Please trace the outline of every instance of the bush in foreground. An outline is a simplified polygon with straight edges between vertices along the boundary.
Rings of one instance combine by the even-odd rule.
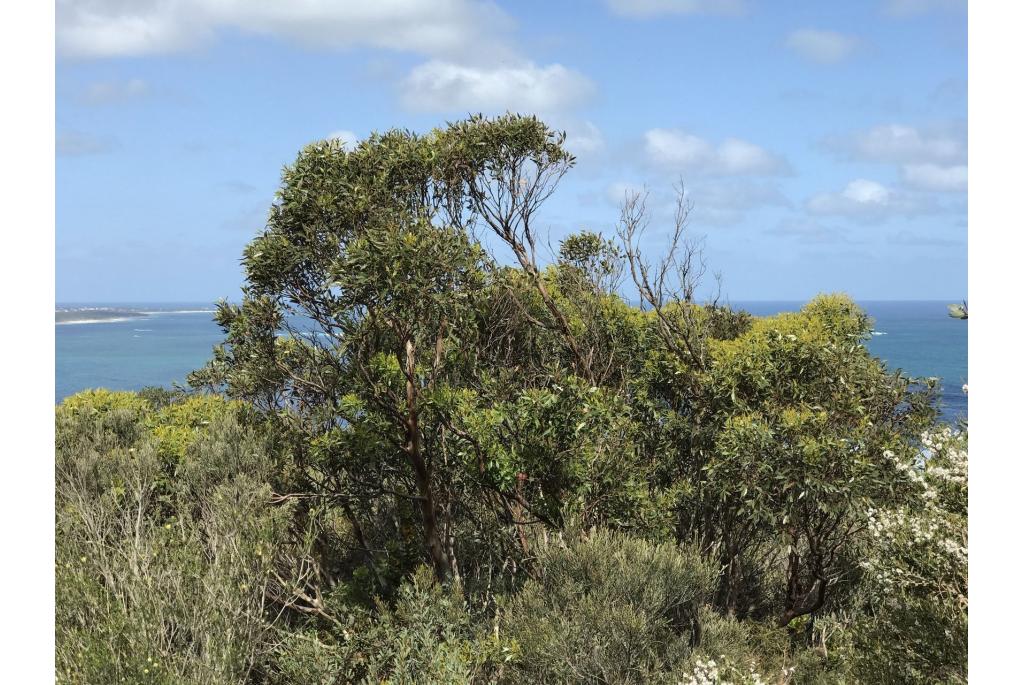
[[[57,409],[56,502],[57,675],[60,682],[87,683],[145,682],[246,683],[275,643],[266,611],[266,588],[273,554],[288,519],[288,509],[270,507],[268,447],[255,428],[241,421],[241,407],[218,398],[188,399],[169,413],[155,411],[138,395],[100,391],[74,396]],[[201,426],[180,422],[181,415],[202,412]]]

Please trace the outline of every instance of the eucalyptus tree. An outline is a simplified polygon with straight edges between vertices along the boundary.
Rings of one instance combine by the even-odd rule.
[[[474,118],[422,136],[398,130],[372,135],[349,152],[333,140],[308,145],[285,171],[264,232],[248,245],[242,258],[247,278],[241,305],[220,304],[216,318],[228,336],[208,366],[191,377],[194,385],[222,386],[232,396],[250,399],[301,438],[294,443],[295,471],[304,490],[291,495],[335,503],[343,509],[372,569],[378,568],[359,519],[381,515],[379,502],[392,501],[397,512],[412,504],[418,509],[423,549],[439,579],[458,572],[452,517],[461,504],[453,491],[465,462],[457,445],[469,436],[445,417],[442,398],[481,384],[480,356],[479,317],[486,314],[498,272],[473,235],[481,222],[509,244],[547,309],[543,326],[560,333],[578,363],[582,357],[563,313],[547,290],[536,261],[534,215],[574,160],[561,146],[563,139],[534,118],[510,115],[496,119]],[[501,503],[510,517],[514,508],[505,497]],[[406,528],[396,513],[394,531]]]
[[[217,317],[227,336],[209,365],[191,377],[196,385],[217,386],[262,408],[279,426],[290,457],[282,473],[280,498],[301,500],[310,517],[328,511],[347,522],[343,535],[323,524],[323,576],[356,577],[350,564],[365,564],[377,587],[386,588],[425,558],[439,579],[462,578],[467,568],[490,587],[495,574],[529,560],[549,531],[560,527],[567,512],[587,525],[605,525],[685,542],[696,540],[722,570],[717,604],[731,612],[774,613],[780,623],[821,610],[865,524],[864,511],[904,496],[887,452],[903,455],[930,418],[930,397],[874,359],[862,344],[869,321],[847,298],[818,299],[799,314],[756,321],[717,302],[696,303],[707,268],[700,242],[688,233],[691,204],[681,186],[667,252],[652,262],[641,250],[649,220],[643,194],[625,198],[616,242],[589,231],[564,239],[553,264],[542,265],[540,210],[574,162],[560,135],[534,117],[508,115],[494,119],[476,116],[420,136],[404,130],[372,135],[349,152],[331,140],[307,146],[286,170],[265,230],[244,251],[246,283],[241,305],[221,304]],[[513,265],[501,266],[480,246],[481,235],[493,235],[513,256]],[[643,305],[631,308],[617,291],[628,273]],[[781,588],[754,587],[767,578],[781,579]],[[355,546],[358,559],[338,552]]]

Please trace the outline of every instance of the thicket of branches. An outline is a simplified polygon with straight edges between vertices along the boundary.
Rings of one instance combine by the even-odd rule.
[[[273,683],[411,682],[960,682],[966,679],[966,429],[937,429],[931,389],[888,369],[862,346],[871,321],[843,295],[819,296],[798,312],[757,319],[699,295],[708,268],[688,226],[690,207],[681,188],[664,251],[645,247],[664,232],[642,193],[625,196],[616,232],[572,234],[545,260],[538,211],[574,163],[559,135],[531,116],[463,120],[422,136],[404,130],[375,134],[348,152],[332,140],[310,145],[286,170],[265,231],[246,248],[244,299],[217,308],[226,341],[191,379],[196,395],[86,393],[58,406],[58,679],[73,682],[131,681]],[[487,234],[514,258],[503,266],[481,246]]]

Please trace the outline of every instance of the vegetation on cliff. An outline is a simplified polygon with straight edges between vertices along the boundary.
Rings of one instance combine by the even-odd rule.
[[[799,312],[757,319],[715,301],[697,302],[706,265],[687,229],[689,205],[681,192],[666,250],[652,258],[640,245],[651,218],[641,194],[626,197],[614,236],[585,231],[565,238],[550,263],[541,263],[537,212],[573,164],[560,135],[532,116],[463,120],[422,136],[401,130],[375,134],[349,151],[333,140],[312,144],[287,168],[266,229],[245,250],[246,285],[241,305],[222,304],[216,315],[226,337],[185,395],[90,392],[70,398],[57,408],[58,680],[72,682],[332,683],[355,682],[963,682],[966,678],[966,427],[936,429],[931,388],[890,371],[863,346],[871,321],[844,295],[818,296]],[[497,245],[512,263],[502,264],[483,245]]]

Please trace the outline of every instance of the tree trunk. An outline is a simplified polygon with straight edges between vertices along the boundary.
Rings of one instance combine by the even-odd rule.
[[[795,618],[818,611],[824,604],[827,586],[827,580],[821,555],[816,552],[816,546],[811,542],[812,549],[807,560],[811,578],[810,587],[801,582],[803,560],[797,551],[798,538],[795,526],[791,526],[789,530],[790,548],[787,572],[788,577],[786,599],[784,610],[778,621],[778,627],[785,627]]]
[[[414,342],[410,339],[406,339],[405,344],[406,406],[404,450],[413,466],[423,522],[425,544],[438,581],[444,582],[449,578],[451,570],[448,556],[445,551],[438,522],[428,466],[423,454],[418,419],[417,394],[415,370],[416,356]]]

